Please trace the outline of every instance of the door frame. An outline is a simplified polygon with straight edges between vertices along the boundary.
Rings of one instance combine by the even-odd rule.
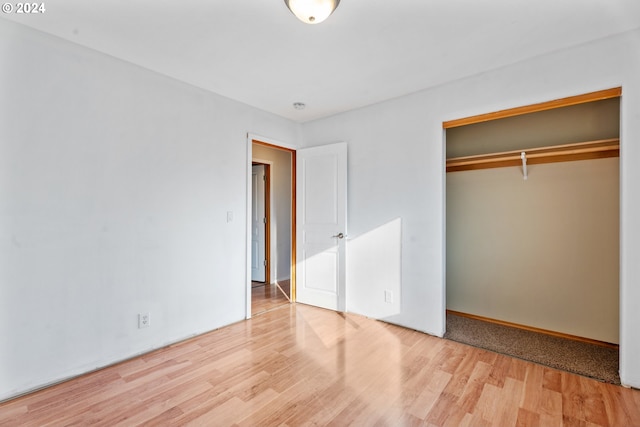
[[[247,157],[245,162],[246,168],[246,223],[245,256],[245,283],[246,301],[245,318],[250,319],[252,315],[251,310],[251,180],[253,157],[253,145],[254,143],[275,149],[286,151],[291,153],[291,235],[290,287],[290,300],[292,303],[296,301],[296,147],[273,139],[250,133],[247,133]],[[269,254],[266,259],[270,259]]]
[[[264,174],[265,178],[264,183],[264,200],[262,200],[264,207],[264,215],[265,219],[264,224],[265,229],[264,234],[265,234],[264,253],[265,254],[263,268],[265,269],[264,274],[266,284],[270,283],[271,274],[271,199],[270,177],[271,171],[271,162],[260,160],[252,160],[252,166],[263,166]]]

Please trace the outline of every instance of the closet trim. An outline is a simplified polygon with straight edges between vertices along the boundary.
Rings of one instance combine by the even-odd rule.
[[[443,128],[448,129],[478,123],[504,118],[569,106],[590,102],[620,97],[622,93],[622,87],[608,89],[589,93],[535,104],[508,109],[495,112],[482,114],[465,118],[457,119],[443,122]]]

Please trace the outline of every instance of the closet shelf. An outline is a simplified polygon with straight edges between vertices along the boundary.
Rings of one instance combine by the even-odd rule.
[[[452,172],[514,166],[522,166],[521,152],[526,152],[527,165],[582,160],[598,159],[619,156],[619,138],[609,139],[529,149],[452,158],[446,160],[446,172]]]

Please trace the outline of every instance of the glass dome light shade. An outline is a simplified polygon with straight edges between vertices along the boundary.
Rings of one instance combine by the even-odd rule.
[[[327,19],[337,7],[340,1],[341,0],[284,0],[286,5],[295,16],[303,22],[310,24],[317,24]]]

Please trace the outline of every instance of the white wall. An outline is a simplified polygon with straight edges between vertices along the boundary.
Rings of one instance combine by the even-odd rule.
[[[536,58],[414,94],[304,125],[305,147],[341,140],[349,143],[349,238],[354,239],[397,218],[402,220],[401,311],[385,320],[438,335],[444,333],[445,283],[444,262],[445,240],[444,215],[445,189],[443,121],[575,95],[623,85],[621,105],[621,263],[620,281],[621,303],[621,377],[624,384],[640,387],[640,337],[634,331],[640,330],[640,312],[636,309],[640,296],[640,228],[640,169],[634,166],[640,159],[640,30],[627,33]],[[374,316],[380,293],[372,293],[366,281],[356,278],[369,276],[365,268],[383,270],[394,267],[393,259],[388,265],[355,265],[348,261],[349,277],[347,296],[347,310]],[[367,254],[356,254],[348,247],[348,259],[362,259]],[[360,246],[360,251],[369,251],[366,247]]]
[[[0,400],[245,318],[246,278],[246,133],[255,132],[294,144],[299,135],[299,125],[115,59],[0,19]],[[151,327],[144,329],[137,328],[137,313],[151,312]],[[226,222],[226,211],[234,211],[234,222]]]

